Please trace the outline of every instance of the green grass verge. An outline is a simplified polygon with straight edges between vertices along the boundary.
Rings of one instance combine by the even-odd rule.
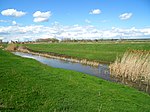
[[[50,67],[42,64],[32,59],[28,59],[19,57],[12,54],[8,52],[0,50],[0,111],[12,111],[16,112],[19,111],[36,112],[34,111],[41,112],[149,112],[150,108],[150,96],[147,94],[136,90],[136,89],[132,88],[122,85],[102,80],[102,79],[91,76],[81,73],[68,70],[59,69]]]
[[[150,43],[146,42],[148,43],[144,42],[146,43],[105,43],[83,44],[78,43],[70,44],[66,43],[52,44],[31,44],[25,45],[32,49],[38,51],[49,52],[53,52],[61,54],[64,54],[69,56],[76,57],[80,59],[86,59],[100,61],[113,62],[116,58],[118,56],[122,56],[125,51],[129,49],[147,50],[150,50]]]

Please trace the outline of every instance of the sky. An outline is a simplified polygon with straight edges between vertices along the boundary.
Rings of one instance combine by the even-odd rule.
[[[55,38],[62,39],[66,38],[77,39],[102,39],[125,38],[129,39],[132,38],[150,38],[150,0],[0,0],[0,39],[3,39],[4,41],[17,40],[22,41],[35,40],[39,38]]]

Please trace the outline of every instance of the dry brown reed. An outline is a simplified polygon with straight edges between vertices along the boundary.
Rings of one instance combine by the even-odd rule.
[[[146,85],[145,90],[146,91],[150,90],[149,89],[150,83],[150,51],[136,50],[129,50],[127,51],[126,51],[121,59],[117,58],[115,62],[114,63],[110,65],[110,70],[111,76],[115,77],[119,79],[125,83],[124,81],[126,80],[127,81],[133,82],[137,84],[140,88],[141,84],[145,84]]]
[[[15,44],[8,44],[8,45],[5,49],[5,50],[12,51],[16,50],[17,49],[17,45]]]

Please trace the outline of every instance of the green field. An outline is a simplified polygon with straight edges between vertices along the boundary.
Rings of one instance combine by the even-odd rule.
[[[49,52],[53,52],[61,54],[64,54],[69,56],[76,57],[80,59],[86,59],[99,61],[112,62],[115,60],[117,56],[122,56],[122,55],[126,50],[131,49],[146,50],[150,50],[150,43],[148,42],[144,42],[146,43],[103,43],[85,44],[76,43],[70,44],[66,43],[50,44],[29,44],[25,45],[32,49],[36,51]]]
[[[19,57],[12,54],[8,52],[0,50],[0,111],[4,112],[8,111],[21,112],[21,111],[26,112],[82,112],[149,112],[150,108],[150,96],[147,94],[126,86],[106,81],[95,77],[89,76],[85,74],[73,71],[54,68],[44,65],[32,59],[28,59]],[[59,46],[68,46],[63,44]],[[70,46],[75,46],[73,45],[67,45]]]

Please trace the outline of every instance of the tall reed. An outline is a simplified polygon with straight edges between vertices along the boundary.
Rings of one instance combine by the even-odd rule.
[[[126,51],[121,59],[119,58],[117,58],[115,62],[110,65],[110,70],[111,76],[115,77],[121,80],[122,81],[126,81],[124,80],[129,81],[135,83],[136,83],[140,88],[141,84],[145,84],[146,85],[145,90],[146,91],[148,91],[150,88],[149,89],[150,83],[150,51],[136,50],[129,50],[127,51]]]

